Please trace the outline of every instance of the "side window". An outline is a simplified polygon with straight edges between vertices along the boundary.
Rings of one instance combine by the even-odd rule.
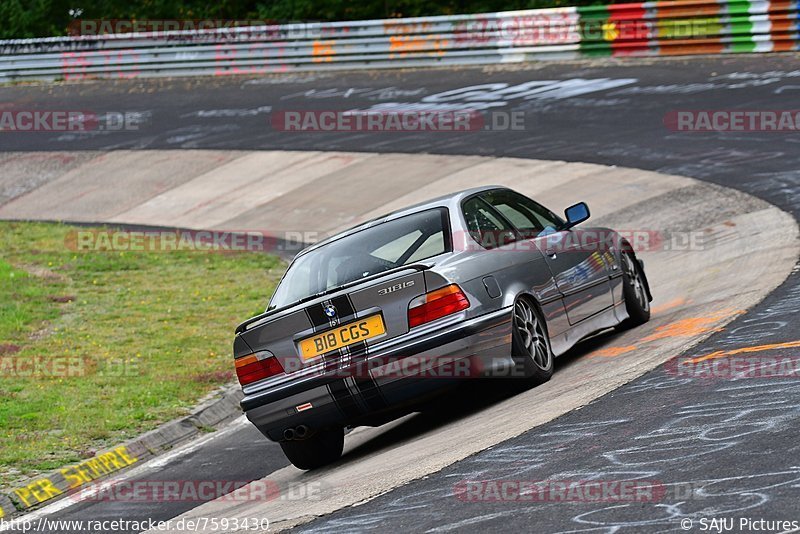
[[[473,197],[465,202],[462,208],[464,217],[469,231],[474,240],[487,249],[495,248],[514,241],[516,237],[514,231],[495,210],[479,197]]]
[[[497,190],[488,192],[484,196],[485,200],[506,217],[522,234],[526,238],[531,238],[552,233],[563,224],[562,220],[549,210],[524,196],[509,190]]]

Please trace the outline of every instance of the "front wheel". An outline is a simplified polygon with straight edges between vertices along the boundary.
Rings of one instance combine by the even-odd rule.
[[[300,469],[307,470],[319,468],[338,460],[342,455],[344,440],[344,432],[342,428],[321,430],[307,439],[280,442],[283,452],[292,464]]]
[[[623,295],[626,308],[629,318],[624,321],[617,326],[618,331],[630,328],[646,323],[650,318],[650,304],[641,267],[631,252],[626,251],[621,253],[621,264],[623,276]]]
[[[518,368],[522,368],[527,382],[531,385],[537,385],[548,381],[553,373],[553,355],[545,323],[537,307],[525,297],[520,297],[514,305],[512,333],[512,354]]]

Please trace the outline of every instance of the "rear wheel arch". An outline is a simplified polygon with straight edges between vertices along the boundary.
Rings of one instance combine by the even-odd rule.
[[[541,298],[525,284],[521,281],[517,280],[503,288],[502,303],[502,308],[507,308],[513,306],[520,297],[526,296],[535,301],[537,306],[541,307],[539,303]]]
[[[524,298],[528,300],[538,311],[542,317],[542,319],[546,325],[546,321],[544,318],[544,313],[539,299],[536,294],[530,291],[522,291],[517,294],[514,299],[513,304],[515,304],[519,299]]]

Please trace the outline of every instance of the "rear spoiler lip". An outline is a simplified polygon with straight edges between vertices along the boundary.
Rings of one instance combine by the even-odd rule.
[[[414,270],[419,272],[427,270],[433,267],[433,264],[417,263],[402,266],[391,269],[335,287],[320,293],[309,296],[305,298],[282,307],[266,311],[243,322],[237,326],[235,332],[237,335],[243,333],[253,324],[262,320],[278,314],[284,311],[302,304],[336,292],[344,290],[364,283],[407,270]]]

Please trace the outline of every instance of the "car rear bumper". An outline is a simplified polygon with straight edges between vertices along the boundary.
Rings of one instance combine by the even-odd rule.
[[[389,347],[377,348],[361,360],[333,371],[298,378],[280,386],[246,396],[241,404],[249,420],[267,437],[277,441],[283,439],[284,430],[304,425],[311,429],[358,424],[385,413],[391,412],[451,385],[461,379],[495,373],[512,365],[510,357],[511,331],[511,307],[475,318],[445,325],[433,330],[428,329],[392,341]]]

